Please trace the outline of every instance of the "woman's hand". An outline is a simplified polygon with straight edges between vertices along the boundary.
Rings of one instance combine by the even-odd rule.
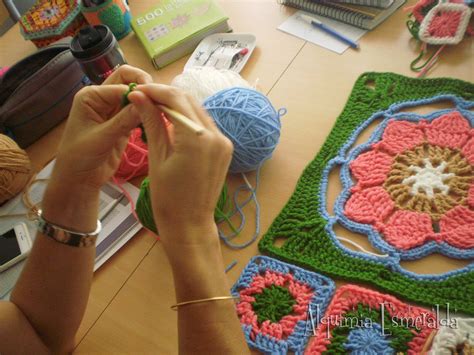
[[[76,94],[65,131],[59,147],[55,172],[68,181],[98,189],[111,178],[118,167],[123,151],[127,144],[130,131],[140,123],[139,117],[130,104],[122,109],[122,99],[124,94],[128,89],[125,84],[136,82],[144,84],[152,82],[151,77],[146,73],[138,69],[128,66],[122,66],[116,71],[100,86],[90,86],[83,89]]]
[[[134,105],[139,113],[145,128],[149,148],[150,186],[154,216],[165,247],[173,245],[179,246],[204,244],[217,242],[214,218],[214,210],[220,194],[230,162],[233,148],[232,144],[218,129],[212,120],[194,99],[180,90],[164,85],[151,84],[138,86],[136,90],[129,95],[129,99]],[[186,126],[169,119],[174,125],[167,128],[157,103],[165,105],[181,113],[199,125],[205,128],[203,134],[197,135]],[[197,238],[189,237],[199,235]]]
[[[43,202],[43,214],[46,220],[71,229],[84,232],[94,231],[97,223],[98,196],[101,186],[111,178],[118,167],[131,130],[139,124],[140,120],[132,105],[122,108],[122,98],[128,87],[124,85],[132,82],[147,83],[153,81],[147,73],[129,66],[122,66],[115,72],[100,86],[90,86],[81,90],[76,94],[64,133],[58,149],[57,160]]]
[[[150,187],[153,211],[162,243],[172,267],[177,303],[216,297],[229,296],[229,287],[225,273],[214,216],[214,212],[232,156],[233,147],[231,142],[221,134],[211,119],[195,100],[181,91],[164,85],[152,84],[138,86],[136,90],[129,95],[129,99],[134,105],[139,113],[144,125],[148,142]],[[178,308],[179,352],[183,354],[246,354],[248,351],[232,299],[218,301],[197,303]],[[157,103],[165,105],[181,113],[205,129],[202,135],[197,135],[187,127],[169,118],[174,125],[167,128]]]

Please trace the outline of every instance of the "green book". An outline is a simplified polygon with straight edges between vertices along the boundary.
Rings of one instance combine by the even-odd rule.
[[[163,0],[158,2],[156,6],[138,16],[132,18],[132,27],[154,65],[158,69],[192,52],[202,39],[213,33],[229,32],[230,28],[227,22],[228,18],[219,6],[212,0]]]

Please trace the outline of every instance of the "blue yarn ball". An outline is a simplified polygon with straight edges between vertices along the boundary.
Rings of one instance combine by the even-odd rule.
[[[277,112],[267,97],[259,92],[251,89],[237,87],[220,91],[204,101],[204,106],[219,128],[232,142],[234,146],[234,152],[229,171],[233,173],[241,173],[256,170],[261,163],[270,157],[279,141],[281,127],[280,118],[287,110],[282,109]]]

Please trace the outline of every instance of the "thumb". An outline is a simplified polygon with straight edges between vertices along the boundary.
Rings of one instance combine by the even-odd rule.
[[[165,160],[170,151],[170,142],[166,126],[162,116],[163,112],[144,94],[142,92],[134,91],[128,97],[133,106],[136,110],[144,127],[147,138],[147,143],[149,148],[150,162],[160,162]]]

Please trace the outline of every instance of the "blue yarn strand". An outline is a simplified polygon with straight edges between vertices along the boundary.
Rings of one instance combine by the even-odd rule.
[[[236,231],[227,236],[219,227],[218,229],[218,233],[221,240],[228,246],[233,249],[242,249],[252,244],[258,237],[260,230],[260,206],[256,195],[259,184],[260,176],[260,172],[263,162],[257,167],[255,187],[253,188],[246,185],[248,184],[243,184],[238,187],[234,193],[233,199],[235,207],[235,210],[227,217],[231,218],[236,214],[240,215],[241,222]],[[254,201],[256,207],[255,216],[255,231],[252,237],[246,242],[239,244],[234,243],[230,241],[242,231],[246,223],[246,218],[243,209],[249,202]],[[239,204],[238,201],[238,197],[241,191],[249,191],[251,194],[246,200]],[[217,222],[218,226],[224,220],[222,219]],[[243,172],[241,176],[246,176]]]

